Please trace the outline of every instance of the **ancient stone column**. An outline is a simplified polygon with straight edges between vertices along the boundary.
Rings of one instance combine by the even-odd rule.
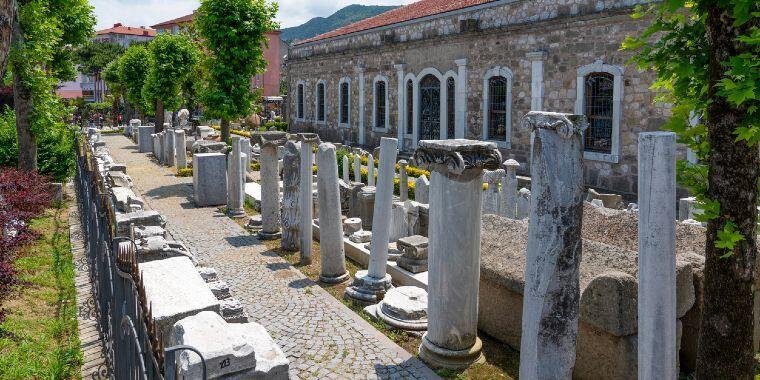
[[[416,202],[425,204],[429,203],[429,189],[430,183],[427,177],[423,174],[415,180],[415,190],[414,188],[415,200]],[[481,191],[482,193],[482,186]]]
[[[174,131],[175,135],[174,140],[175,146],[176,166],[177,170],[187,168],[187,155],[185,139],[185,131],[180,129]]]
[[[518,196],[517,191],[518,184],[516,176],[516,171],[520,164],[515,159],[509,159],[503,164],[506,169],[506,174],[502,182],[502,187],[499,210],[499,214],[510,219],[515,219],[517,211],[517,198]]]
[[[639,134],[638,151],[638,166],[639,170],[638,185],[639,202],[638,235],[639,258],[638,283],[638,379],[676,379],[678,374],[676,287],[675,227],[676,213],[676,134],[671,132],[646,132]]]
[[[376,188],[373,186],[363,186],[358,194],[359,212],[359,216],[362,220],[362,227],[366,230],[372,230],[374,212],[376,195]]]
[[[583,209],[583,144],[581,136],[587,125],[586,116],[546,112],[532,111],[523,118],[522,127],[531,130],[534,136],[534,143],[531,156],[531,171],[532,183],[525,276],[520,354],[520,379],[571,379],[575,358],[580,296],[579,285],[579,270],[582,248],[581,232]]]
[[[175,166],[174,135],[172,128],[166,128],[164,131],[164,139],[163,150],[164,148],[163,157],[163,161],[164,165],[169,166]]]
[[[422,140],[414,155],[414,162],[417,166],[431,171],[429,236],[428,255],[428,331],[423,337],[419,350],[419,357],[434,368],[464,368],[473,363],[485,361],[481,352],[482,344],[477,335],[480,270],[482,185],[484,169],[497,169],[501,161],[501,156],[495,143],[460,139],[456,140]]]
[[[400,182],[399,189],[400,194],[399,194],[401,202],[408,200],[408,177],[406,169],[409,163],[405,160],[401,160],[398,162],[399,166],[399,178]]]
[[[154,127],[150,126],[138,126],[138,152],[143,153],[147,153],[152,151],[153,147],[153,141]]]
[[[285,132],[273,131],[266,131],[264,132],[259,132],[254,135],[261,148],[261,167],[260,171],[261,175],[261,201],[262,229],[258,235],[260,239],[267,240],[274,240],[281,236],[280,226],[279,171],[278,155],[277,153],[278,147],[283,146],[287,141]]]
[[[484,175],[484,181],[488,184],[488,188],[485,191],[483,205],[483,214],[493,214],[495,215],[499,213],[499,198],[500,194],[499,189],[499,184],[502,178],[506,175],[504,169],[499,169],[491,171],[486,171]]]
[[[300,244],[300,235],[299,231],[300,221],[299,199],[300,183],[300,143],[296,143],[289,141],[284,145],[283,168],[283,189],[282,212],[282,233],[281,248],[286,251],[298,251]]]
[[[318,135],[314,133],[299,133],[298,135],[301,142],[300,183],[300,191],[299,195],[301,223],[300,236],[301,264],[306,265],[310,264],[312,260],[312,249],[313,231],[312,227],[313,213],[313,193],[312,189],[313,179],[312,171],[313,161],[313,155],[312,153],[314,144],[318,144],[320,140]]]
[[[355,153],[353,162],[354,180],[356,182],[363,183],[361,175],[361,156]]]
[[[374,156],[371,154],[369,154],[368,157],[367,172],[368,170],[368,186],[375,186],[375,173],[374,160]]]
[[[381,300],[386,291],[392,286],[391,279],[386,270],[390,230],[390,216],[393,197],[393,181],[395,173],[395,165],[397,154],[397,138],[382,138],[380,145],[380,160],[378,185],[376,189],[372,227],[373,225],[369,266],[368,271],[358,271],[352,284],[345,292],[346,297],[359,304],[367,305],[376,303]]]
[[[252,159],[253,159],[252,153],[251,140],[248,138],[243,138],[241,141],[242,152],[245,156],[246,154],[245,173],[243,174],[250,172],[251,170]]]
[[[350,184],[350,174],[349,159],[347,155],[344,155],[342,161],[342,177],[343,181],[347,184]]]
[[[228,156],[228,215],[235,217],[244,217],[246,214],[244,208],[244,183],[241,176],[244,172],[244,163],[241,150],[241,136],[232,136],[232,150]],[[167,133],[172,132],[169,129]]]
[[[341,217],[341,209],[338,172],[336,155],[334,145],[327,143],[323,143],[318,146],[317,157],[318,173],[317,171],[319,213],[321,268],[320,281],[327,283],[337,283],[345,281],[349,277],[345,265],[345,258],[343,236],[343,229]]]

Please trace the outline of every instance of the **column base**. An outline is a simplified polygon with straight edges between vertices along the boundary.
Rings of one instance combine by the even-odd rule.
[[[365,312],[370,308],[370,312],[374,312],[375,316],[390,326],[399,329],[409,331],[423,331],[427,330],[428,323],[427,314],[427,293],[424,289],[412,286],[403,286],[396,288],[390,289],[386,294],[384,298],[379,304],[368,307]]]
[[[337,276],[332,277],[330,276],[325,276],[321,274],[320,273],[319,280],[319,281],[324,283],[331,284],[335,284],[344,282],[350,278],[349,274],[350,273],[346,272],[344,274]]]
[[[392,282],[391,277],[388,273],[384,278],[379,279],[369,276],[368,271],[365,270],[356,272],[353,282],[346,290],[344,294],[344,299],[351,301],[356,305],[367,306],[375,304],[383,299],[388,289],[392,288]]]
[[[267,232],[263,230],[261,230],[260,232],[259,230],[257,237],[261,240],[274,240],[278,239],[282,237],[281,231],[269,232]]]
[[[436,345],[427,339],[427,333],[422,337],[422,342],[419,348],[419,358],[434,369],[448,369],[457,370],[467,368],[473,364],[480,364],[485,363],[485,357],[482,353],[482,341],[477,337],[473,346],[468,349],[462,350],[451,350]]]
[[[229,209],[227,213],[229,217],[234,218],[242,218],[247,217],[245,210],[241,208],[242,209]]]

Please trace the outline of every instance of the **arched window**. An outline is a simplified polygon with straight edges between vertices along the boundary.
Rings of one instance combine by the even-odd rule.
[[[506,140],[507,120],[507,102],[508,98],[507,93],[507,79],[501,76],[495,76],[488,79],[488,114],[487,135],[489,140],[495,140],[502,141]]]
[[[441,125],[441,81],[434,74],[427,74],[419,81],[419,140],[436,140],[440,139]]]
[[[413,96],[414,92],[414,84],[411,79],[407,81],[406,88],[406,134],[413,134],[414,114],[413,104],[414,104]]]
[[[316,122],[325,122],[325,84],[322,80],[317,84],[316,93]]]
[[[602,72],[588,74],[585,78],[584,98],[584,113],[587,117],[589,125],[584,134],[585,151],[594,152],[606,154],[610,154],[612,150],[613,112],[614,75]]]
[[[388,121],[387,104],[388,100],[387,83],[387,79],[383,77],[379,77],[375,79],[374,86],[374,106],[373,113],[374,129],[379,130],[386,130],[388,126]]]
[[[296,98],[297,108],[297,112],[296,118],[299,119],[304,119],[304,85],[305,84],[301,83],[297,85],[297,94]]]
[[[349,104],[349,82],[342,82],[340,85],[340,118],[339,122],[342,124],[349,124],[349,111],[350,113]]]
[[[447,97],[446,101],[447,109],[447,123],[446,127],[448,139],[453,139],[455,135],[455,81],[453,77],[449,77],[446,84],[447,88]]]

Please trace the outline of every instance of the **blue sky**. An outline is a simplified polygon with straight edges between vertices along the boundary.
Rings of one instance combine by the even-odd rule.
[[[188,14],[198,7],[200,0],[89,0],[90,4],[94,7],[97,18],[97,29],[107,28],[119,22],[129,26],[148,26]],[[278,20],[283,27],[297,26],[314,17],[320,16],[325,17],[350,4],[379,5],[397,5],[410,3],[414,0],[278,0],[279,6]]]

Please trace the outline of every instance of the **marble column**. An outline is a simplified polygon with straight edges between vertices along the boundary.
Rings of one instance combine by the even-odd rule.
[[[348,155],[344,155],[342,161],[342,177],[343,181],[347,184],[350,184],[350,169],[349,164],[350,166]]]
[[[367,172],[368,170],[368,186],[375,186],[375,173],[374,160],[374,156],[371,154],[369,154],[368,157]]]
[[[244,165],[241,148],[241,136],[232,136],[232,150],[228,156],[228,215],[235,217],[242,217],[246,216],[244,208],[244,183],[242,179],[242,173],[244,173]],[[171,130],[167,130],[167,133],[171,133]]]
[[[349,276],[345,266],[345,258],[341,212],[339,181],[335,149],[334,145],[329,143],[323,143],[318,146],[317,159],[318,170],[317,174],[318,188],[318,195],[320,238],[321,272],[319,277],[321,282],[328,283],[338,283],[347,280]]]
[[[500,194],[499,189],[499,185],[502,179],[506,175],[504,169],[499,169],[485,172],[484,181],[488,184],[488,188],[485,191],[483,205],[483,214],[492,214],[497,215],[499,212],[499,198]]]
[[[477,335],[478,315],[478,299],[480,272],[482,183],[484,169],[497,170],[502,159],[495,143],[459,139],[420,141],[420,147],[415,151],[413,163],[417,166],[431,171],[428,261],[428,331],[423,337],[419,350],[419,357],[433,368],[462,369],[473,363],[482,363],[485,359],[481,352],[482,344]]]
[[[353,163],[354,181],[356,182],[363,183],[361,175],[361,157],[358,153],[354,155]]]
[[[345,296],[355,303],[365,305],[374,304],[381,300],[388,289],[392,288],[391,279],[386,270],[388,254],[390,231],[390,216],[393,198],[393,183],[397,153],[397,140],[393,138],[382,138],[380,145],[380,160],[378,185],[376,191],[372,227],[371,250],[370,254],[369,267],[368,271],[358,271],[351,286],[345,291]]]
[[[296,143],[292,141],[288,141],[284,146],[283,167],[283,188],[282,211],[281,224],[282,222],[282,233],[281,248],[286,251],[295,251],[299,250],[300,236],[299,230],[300,222],[299,192],[300,190],[300,143]]]
[[[252,152],[251,140],[248,138],[243,138],[241,141],[243,154],[247,155],[246,156],[245,173],[252,171],[251,166],[253,157]]]
[[[174,134],[172,128],[165,128],[164,133],[164,141],[163,150],[164,148],[163,156],[164,160],[163,161],[164,165],[169,166],[175,166],[174,138]]]
[[[499,213],[502,216],[511,219],[516,219],[517,212],[518,184],[516,176],[516,171],[520,164],[515,159],[510,159],[505,161],[503,165],[506,171],[506,174],[502,182],[502,188],[500,200]]]
[[[301,239],[300,238],[301,256],[300,261],[302,265],[309,265],[312,261],[312,252],[313,230],[311,227],[313,218],[313,192],[312,188],[313,180],[313,172],[312,168],[313,164],[313,146],[321,141],[316,133],[299,133],[298,136],[301,142],[300,183],[300,194],[299,194],[301,225],[300,233]]]
[[[534,143],[531,159],[531,201],[526,259],[520,354],[520,379],[570,379],[575,364],[580,295],[579,282],[579,267],[581,262],[582,244],[581,233],[583,209],[583,149],[582,134],[587,125],[586,116],[545,112],[531,111],[522,120],[523,128],[531,130],[534,137]]]
[[[174,138],[175,150],[175,160],[177,170],[187,168],[187,155],[185,139],[185,130],[179,129],[174,131],[175,135]]]
[[[638,238],[639,255],[638,286],[638,379],[676,379],[678,374],[676,287],[675,221],[676,217],[676,134],[671,132],[646,132],[639,134],[638,149],[638,165],[639,169],[638,188],[639,199]]]
[[[287,141],[285,132],[273,131],[266,131],[264,132],[259,132],[254,135],[261,149],[261,157],[260,161],[261,165],[261,201],[262,229],[257,236],[263,240],[273,240],[281,237],[280,224],[280,205],[278,147],[283,146]]]
[[[398,164],[399,164],[399,178],[400,182],[399,187],[399,191],[400,201],[404,201],[408,200],[408,177],[406,167],[408,166],[408,162],[405,160],[400,160]]]

